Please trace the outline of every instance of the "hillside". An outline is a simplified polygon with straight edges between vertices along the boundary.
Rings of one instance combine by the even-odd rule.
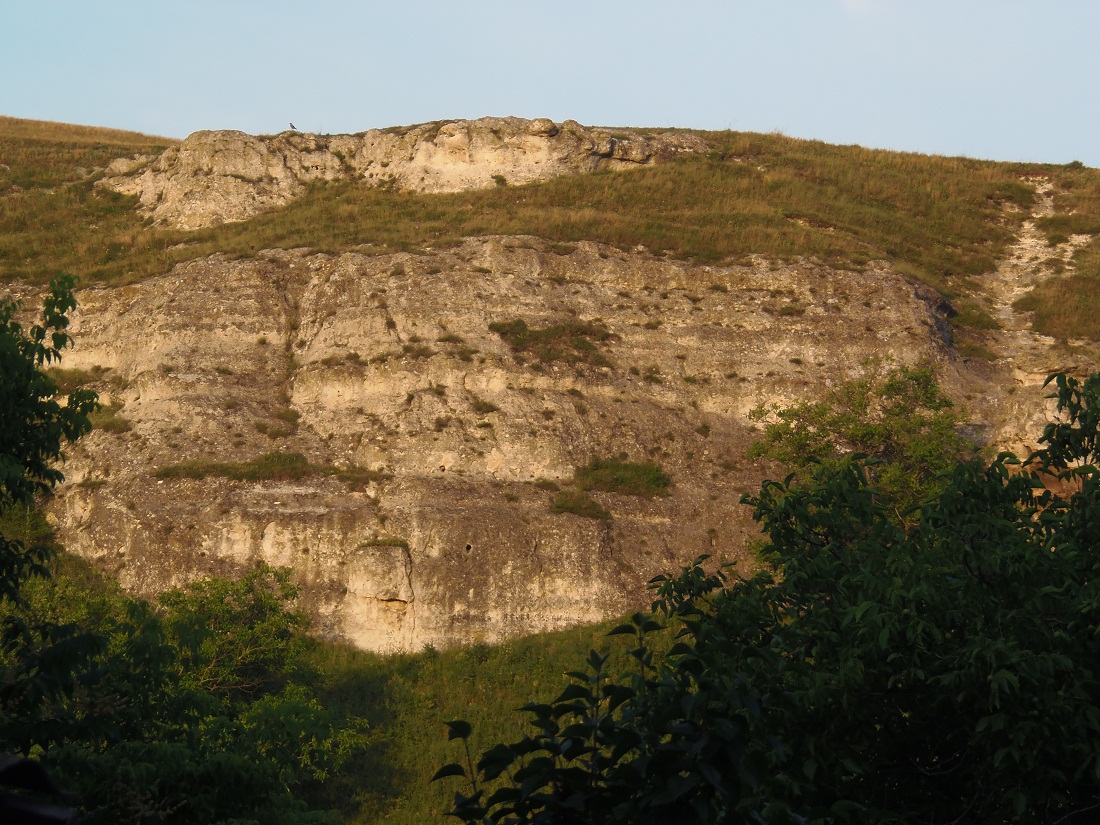
[[[391,133],[418,146],[396,177],[378,186],[349,154],[331,174],[295,180],[247,216],[216,211],[220,225],[175,229],[156,203],[244,196],[279,179],[286,162],[247,174],[210,156],[183,176],[174,172],[186,146],[143,136],[0,119],[0,266],[15,293],[29,295],[60,268],[83,277],[73,350],[58,378],[98,389],[107,407],[65,467],[69,480],[50,505],[64,543],[147,595],[206,572],[232,572],[260,558],[294,567],[320,631],[378,651],[501,638],[599,620],[646,602],[643,582],[704,552],[744,564],[752,526],[736,499],[774,469],[745,460],[756,405],[811,397],[879,361],[932,365],[990,447],[1032,447],[1044,376],[1055,369],[1095,370],[1098,329],[1091,285],[1100,275],[1100,173],[1084,168],[996,163],[839,147],[769,135],[604,130],[607,138],[574,137],[585,158],[633,157],[614,169],[563,163],[548,180],[521,174],[528,148],[509,155],[509,175],[482,164],[465,192],[416,191],[415,158],[430,164],[468,124],[432,124]],[[660,468],[672,484],[633,495],[586,486],[577,471],[593,459]],[[234,140],[259,152],[345,152],[351,138],[288,135],[262,139],[200,132],[189,144]],[[688,152],[628,151],[631,142],[674,141]],[[550,135],[539,121],[516,130]]]

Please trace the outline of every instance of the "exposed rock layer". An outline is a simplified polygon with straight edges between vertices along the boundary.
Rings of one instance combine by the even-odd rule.
[[[547,119],[484,118],[431,123],[402,129],[371,130],[357,135],[317,135],[288,132],[273,136],[253,136],[237,131],[199,131],[157,157],[143,156],[115,161],[99,185],[124,194],[139,196],[140,207],[160,223],[189,230],[248,218],[298,198],[310,182],[355,179],[374,185],[421,192],[450,192],[541,180],[565,174],[636,167],[707,147],[702,139],[681,133],[650,135],[629,131],[613,133],[584,127],[570,120],[558,125]]]
[[[644,582],[705,552],[736,562],[754,528],[738,496],[756,487],[765,469],[744,462],[755,405],[816,396],[829,384],[858,374],[867,358],[934,364],[957,394],[981,382],[953,360],[938,331],[934,303],[886,267],[843,273],[814,264],[697,267],[584,243],[567,255],[533,238],[491,238],[432,254],[379,256],[268,252],[253,260],[204,259],[137,285],[81,291],[66,368],[108,368],[96,388],[132,427],[126,432],[95,431],[77,446],[52,509],[65,544],[119,576],[126,586],[148,595],[207,573],[229,573],[260,560],[293,567],[319,630],[378,651],[493,640],[621,614],[648,603]],[[648,499],[597,492],[592,495],[613,514],[610,522],[551,512],[548,480],[564,485],[591,456],[657,460],[674,479],[671,495]],[[271,450],[304,453],[316,467],[362,468],[350,483],[325,472],[292,482],[154,478],[153,469],[188,459],[249,460]],[[488,324],[517,319],[535,329],[578,320],[604,323],[613,337],[597,346],[606,364],[539,363],[513,350]]]

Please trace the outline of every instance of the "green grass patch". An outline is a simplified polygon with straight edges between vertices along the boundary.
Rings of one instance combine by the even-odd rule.
[[[563,362],[575,364],[584,363],[596,366],[607,366],[611,363],[595,344],[609,341],[613,336],[603,323],[574,321],[538,329],[531,328],[521,319],[511,321],[490,323],[489,329],[502,337],[515,353],[529,353],[542,363]]]
[[[46,369],[45,373],[54,381],[58,388],[58,394],[67,395],[78,389],[101,380],[110,369],[99,366],[95,366],[90,369],[82,369],[78,368],[68,369],[56,367]]]
[[[383,471],[354,466],[348,468],[338,469],[333,473],[337,479],[353,489],[362,489],[371,484],[387,480],[392,478],[392,474]]]
[[[360,467],[338,468],[327,465],[314,465],[301,453],[272,451],[248,461],[228,462],[201,459],[186,461],[160,467],[153,474],[160,479],[182,478],[203,479],[210,477],[221,477],[239,481],[289,481],[318,476],[333,476],[352,488],[360,488],[368,484],[390,478],[389,474]]]
[[[951,320],[952,326],[984,331],[1000,329],[999,322],[983,309],[974,301],[970,299],[964,299],[955,303],[956,314]]]
[[[116,434],[128,432],[131,428],[131,423],[125,418],[119,414],[122,404],[114,404],[107,406],[101,406],[89,415],[89,419],[94,429]]]
[[[595,490],[625,495],[648,497],[667,495],[672,482],[669,477],[656,462],[631,462],[618,459],[603,459],[593,458],[589,464],[576,470],[574,480],[577,487],[582,491]]]
[[[222,462],[210,460],[191,460],[161,467],[155,471],[155,476],[160,479],[177,478],[203,479],[210,476],[225,477],[233,480],[250,481],[275,480],[280,481],[300,479],[318,474],[322,469],[311,464],[306,457],[298,453],[276,452],[267,452],[258,458],[243,462]]]
[[[1052,278],[1037,285],[1025,295],[1014,302],[1014,307],[1018,310],[1034,313],[1033,327],[1036,331],[1063,340],[1081,338],[1100,340],[1100,277],[1083,274],[1077,274],[1072,276]]]
[[[612,518],[610,512],[601,506],[584,491],[576,490],[560,490],[555,493],[551,503],[551,511],[556,514],[567,513],[587,518],[608,521]]]
[[[579,667],[591,648],[611,654],[609,670],[622,673],[632,667],[624,642],[604,636],[613,623],[536,635],[498,645],[477,644],[445,651],[427,650],[416,654],[387,656],[353,650],[346,646],[317,642],[308,650],[306,672],[313,674],[313,687],[327,708],[367,718],[374,745],[363,758],[348,766],[348,773],[326,782],[322,792],[342,809],[352,825],[416,825],[438,821],[453,804],[454,782],[428,782],[439,766],[460,759],[461,745],[447,739],[446,721],[465,718],[474,726],[474,752],[495,742],[519,740],[527,731],[525,716],[514,710],[527,702],[552,700],[570,681],[562,674]]]
[[[410,545],[408,541],[402,538],[387,536],[381,536],[364,542],[359,545],[360,548],[381,547],[397,547],[408,550]]]

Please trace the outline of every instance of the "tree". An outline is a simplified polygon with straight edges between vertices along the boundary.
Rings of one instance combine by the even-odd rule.
[[[21,305],[8,297],[0,298],[0,515],[16,505],[28,505],[36,495],[47,493],[64,478],[56,463],[61,457],[64,443],[74,441],[91,429],[89,415],[97,405],[96,394],[84,389],[73,391],[63,406],[56,399],[58,387],[42,368],[60,359],[63,351],[72,343],[67,333],[68,315],[75,307],[73,276],[63,275],[53,280],[43,305],[41,320],[26,330],[14,319]],[[15,597],[20,584],[28,576],[42,570],[48,549],[40,544],[25,545],[22,541],[0,536],[0,600]]]
[[[986,464],[974,459],[956,464],[911,524],[898,522],[871,485],[863,460],[817,465],[802,483],[768,482],[748,501],[767,536],[769,566],[751,578],[731,580],[696,563],[675,577],[656,579],[655,616],[639,616],[611,632],[631,637],[635,672],[621,676],[605,673],[606,658],[595,653],[562,694],[549,703],[526,706],[535,731],[518,742],[491,747],[477,763],[445,765],[438,776],[465,775],[472,790],[457,794],[453,814],[465,822],[888,823],[1093,823],[1100,808],[1100,579],[1100,474],[1095,465],[1100,434],[1100,374],[1081,382],[1066,376],[1052,376],[1062,420],[1047,426],[1039,450],[1025,466],[1008,453]],[[676,628],[677,641],[666,657],[655,656],[652,636],[662,624]],[[469,728],[452,722],[452,737],[467,739]]]
[[[29,529],[35,497],[49,493],[64,477],[56,465],[65,443],[74,441],[91,429],[89,415],[97,406],[97,395],[84,389],[72,392],[63,406],[57,399],[58,387],[42,368],[60,359],[71,340],[67,333],[68,315],[75,307],[72,276],[64,275],[52,280],[39,321],[27,330],[15,319],[21,305],[8,297],[0,298],[0,522],[6,528],[0,532],[0,608],[5,608],[0,638],[0,661],[5,665],[0,686],[0,717],[7,725],[34,728],[42,721],[43,707],[73,687],[75,673],[94,652],[98,641],[74,624],[28,624],[11,605],[19,603],[21,586],[32,576],[43,575],[52,550],[47,531]]]
[[[936,491],[953,465],[975,454],[975,444],[961,433],[965,415],[941,390],[930,367],[896,367],[888,370],[873,364],[867,376],[840,384],[818,401],[798,403],[788,407],[762,406],[752,411],[750,417],[765,424],[763,437],[749,449],[749,457],[763,457],[780,462],[800,480],[810,477],[810,466],[826,463],[836,467],[858,454],[874,460],[864,464],[870,480],[899,516]]]
[[[363,721],[324,708],[307,685],[294,682],[304,644],[304,617],[290,608],[297,595],[286,571],[259,566],[235,582],[213,578],[164,595],[158,608],[126,597],[116,585],[93,576],[50,575],[49,565],[76,564],[59,553],[35,501],[64,479],[57,465],[64,446],[90,431],[89,415],[97,404],[95,393],[76,389],[60,404],[57,386],[44,371],[69,346],[68,315],[75,307],[72,277],[55,279],[45,300],[41,321],[26,330],[15,320],[19,304],[0,298],[0,750],[36,756],[61,786],[78,792],[85,823],[189,822],[224,823],[263,822],[275,825],[325,825],[339,821],[334,811],[312,810],[305,798],[358,753],[367,739]]]

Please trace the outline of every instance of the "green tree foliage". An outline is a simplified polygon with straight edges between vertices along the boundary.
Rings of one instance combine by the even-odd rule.
[[[759,495],[748,499],[768,538],[770,566],[751,578],[731,580],[696,563],[676,577],[656,579],[655,616],[640,615],[611,633],[629,636],[636,669],[623,675],[607,673],[605,658],[594,652],[569,687],[550,703],[527,705],[534,731],[515,743],[494,745],[479,760],[445,766],[436,776],[466,776],[471,789],[458,793],[452,813],[464,822],[887,823],[1092,823],[1100,810],[1100,639],[1095,630],[1100,623],[1100,473],[1095,465],[1100,435],[1100,374],[1083,381],[1056,376],[1060,421],[1045,428],[1041,449],[1026,466],[1007,453],[986,464],[974,459],[957,464],[911,525],[897,521],[870,485],[863,460],[815,466],[803,484],[766,482]],[[651,636],[665,624],[680,629],[668,656],[655,656]],[[452,723],[451,738],[468,738],[468,725]]]
[[[289,580],[290,569],[274,570],[262,566],[253,569],[236,582],[223,578],[203,580],[163,595],[158,602],[167,609],[164,622],[167,636],[177,650],[180,678],[203,690],[237,696],[253,696],[282,679],[304,640],[300,631],[308,625],[305,615],[286,609],[298,593]]]
[[[765,424],[763,437],[749,450],[749,457],[763,457],[781,462],[801,480],[812,476],[812,467],[822,464],[838,468],[855,455],[866,456],[875,461],[863,463],[873,484],[899,513],[918,504],[941,486],[945,472],[975,452],[975,445],[961,433],[965,414],[942,393],[930,368],[899,367],[887,370],[876,370],[866,377],[841,384],[819,401],[799,403],[785,408],[777,405],[757,407],[750,416]]]
[[[48,532],[34,510],[34,497],[47,494],[64,478],[56,464],[62,457],[62,447],[90,430],[89,416],[98,405],[95,393],[74,389],[63,406],[57,399],[58,385],[44,372],[72,342],[67,333],[68,314],[75,306],[72,276],[60,276],[50,283],[39,321],[26,330],[16,318],[21,304],[7,297],[0,298],[0,660],[6,665],[0,673],[0,717],[13,732],[42,725],[42,709],[74,688],[76,673],[97,650],[99,640],[74,623],[56,622],[27,623],[20,607],[22,585],[31,577],[43,574],[53,549]]]
[[[365,747],[367,733],[361,720],[327,710],[307,685],[311,674],[303,672],[304,618],[290,608],[297,594],[287,572],[260,566],[236,582],[211,579],[165,595],[157,607],[125,597],[118,588],[88,575],[48,577],[48,564],[74,564],[57,555],[51,532],[34,503],[64,478],[57,466],[64,445],[88,432],[97,401],[94,393],[74,388],[61,405],[56,382],[44,371],[71,342],[65,331],[73,307],[72,278],[62,277],[51,284],[40,322],[26,331],[15,319],[19,306],[0,298],[0,749],[41,759],[57,782],[77,793],[86,823],[272,823],[276,825],[310,825],[340,821],[333,811],[312,810],[308,800],[323,798],[322,785]]]
[[[0,296],[0,513],[15,505],[26,505],[38,494],[48,492],[64,478],[55,463],[62,457],[63,443],[74,441],[90,429],[89,414],[96,408],[97,396],[88,390],[73,390],[64,406],[56,400],[57,385],[43,369],[60,360],[62,351],[72,343],[67,333],[68,313],[76,306],[72,291],[74,280],[71,276],[60,276],[51,282],[39,321],[26,330],[15,318],[20,308],[19,302]],[[0,537],[0,600],[13,597],[25,577],[40,569],[47,550],[40,544],[25,545],[21,540]]]
[[[368,735],[362,720],[325,708],[310,686],[313,677],[304,664],[304,618],[288,608],[298,593],[288,582],[289,571],[259,566],[235,582],[212,578],[163,595],[158,607],[125,597],[115,584],[65,574],[29,582],[24,588],[24,617],[29,625],[68,621],[93,628],[102,642],[96,655],[73,675],[74,688],[39,705],[29,717],[12,714],[0,718],[0,748],[37,755],[61,785],[77,793],[86,823],[195,822],[338,823],[335,812],[311,809],[311,801],[326,799],[323,786],[367,747]],[[0,661],[0,676],[20,662]]]

